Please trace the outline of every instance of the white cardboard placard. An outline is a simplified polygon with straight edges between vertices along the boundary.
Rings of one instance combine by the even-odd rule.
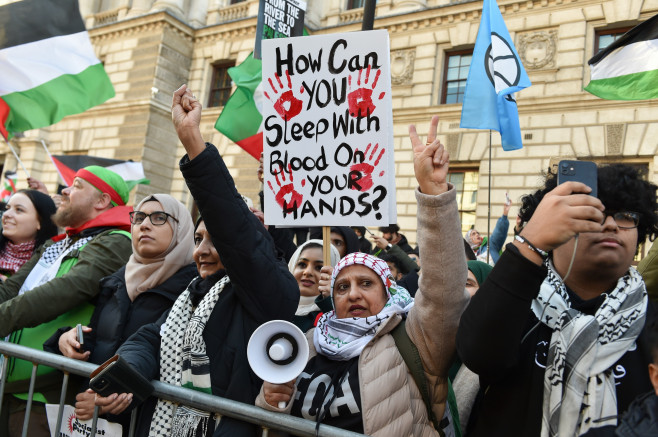
[[[393,148],[389,42],[387,30],[264,40],[262,44],[264,107],[263,137],[264,163],[265,220],[267,224],[291,226],[322,226],[335,225],[384,226],[395,222],[395,182]]]

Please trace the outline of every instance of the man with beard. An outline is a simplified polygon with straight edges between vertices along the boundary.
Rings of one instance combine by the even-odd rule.
[[[52,220],[60,227],[65,228],[65,232],[46,242],[20,270],[0,285],[0,339],[8,335],[8,341],[41,350],[44,342],[61,326],[74,326],[78,323],[88,324],[93,308],[89,301],[99,293],[99,280],[117,270],[127,262],[132,252],[129,215],[131,208],[125,206],[130,192],[124,180],[114,172],[98,166],[90,166],[77,171],[73,184],[62,191],[62,200]],[[20,435],[24,415],[26,394],[33,365],[29,362],[11,358],[8,363],[6,394],[0,419],[0,435]],[[30,417],[29,436],[50,435],[43,402],[57,402],[61,388],[61,373],[41,365],[38,370],[37,385]],[[3,432],[8,426],[9,432]]]

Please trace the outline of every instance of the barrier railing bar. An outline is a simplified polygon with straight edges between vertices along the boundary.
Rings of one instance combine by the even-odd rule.
[[[27,433],[33,398],[36,379],[37,370],[39,365],[33,362],[33,367],[30,381],[27,404],[26,407],[24,420],[22,433],[22,437],[27,437]]]
[[[8,362],[9,358],[7,355],[0,355],[0,416],[2,412],[3,399],[5,384],[6,379],[7,375]]]
[[[316,437],[316,423],[305,419],[264,410],[258,407],[180,387],[170,385],[153,380],[154,391],[153,395],[160,398],[180,403],[203,410],[221,414],[266,428],[280,430],[302,437]],[[0,353],[48,366],[66,372],[88,377],[97,365],[81,361],[7,342],[0,341]],[[364,435],[326,425],[320,425],[317,435],[321,437],[359,437]],[[31,382],[31,389],[33,389],[34,377]],[[0,391],[1,396],[4,391]]]
[[[67,387],[68,387],[69,373],[64,371],[64,375],[63,379],[58,412],[56,425],[55,430],[60,430],[63,416],[63,407],[65,402]]]
[[[93,416],[91,430],[89,435],[92,436],[96,436],[96,432],[98,416],[99,414],[100,408],[99,406],[95,406]]]
[[[141,407],[137,407],[132,410],[129,428],[129,433],[128,437],[134,437],[137,418],[137,414]]]

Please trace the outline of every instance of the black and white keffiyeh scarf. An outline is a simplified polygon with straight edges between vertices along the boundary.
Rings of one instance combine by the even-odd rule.
[[[388,299],[383,308],[377,315],[361,318],[348,318],[338,319],[334,310],[324,314],[318,321],[313,338],[315,349],[321,354],[338,361],[346,361],[359,356],[364,348],[374,337],[379,327],[384,321],[397,314],[404,315],[410,311],[414,304],[414,300],[406,289],[397,285],[393,279],[388,266],[382,259],[363,253],[357,252],[346,255],[336,266],[333,271],[331,281],[332,299],[335,282],[338,275],[343,268],[353,265],[363,265],[374,271],[382,279]]]
[[[230,281],[227,274],[212,287],[194,309],[189,288],[178,297],[161,329],[160,374],[160,381],[171,384],[201,391],[211,394],[210,365],[203,336],[205,326],[224,288]],[[203,428],[203,435],[205,435],[210,414],[190,407],[178,406],[172,402],[159,399],[151,423],[149,437],[193,437],[200,424]]]
[[[573,309],[565,285],[549,261],[547,276],[542,285],[538,296],[532,303],[532,310],[541,322],[553,330],[550,342],[544,378],[543,411],[541,437],[558,436],[563,437],[578,436],[593,428],[617,424],[617,403],[614,376],[608,370],[633,346],[644,325],[648,300],[643,279],[632,266],[627,274],[619,279],[613,291],[609,293],[594,315],[587,315]]]

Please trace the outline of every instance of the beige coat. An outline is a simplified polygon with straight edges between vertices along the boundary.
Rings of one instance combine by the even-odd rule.
[[[434,412],[439,420],[444,416],[447,394],[447,375],[455,355],[455,339],[460,316],[468,302],[469,297],[464,287],[467,273],[454,187],[450,186],[450,191],[438,196],[427,196],[416,190],[418,206],[418,238],[422,267],[418,291],[415,296],[415,304],[408,316],[406,327],[409,336],[419,350],[432,396]],[[359,358],[359,380],[364,434],[384,437],[395,436],[429,437],[438,435],[427,416],[427,412],[420,393],[389,332],[400,322],[401,317],[396,315],[381,325],[372,341],[366,345]],[[271,411],[289,412],[292,402],[285,409],[279,409],[266,403],[262,391],[255,404]],[[311,357],[316,355],[313,343],[313,329],[307,333]]]

